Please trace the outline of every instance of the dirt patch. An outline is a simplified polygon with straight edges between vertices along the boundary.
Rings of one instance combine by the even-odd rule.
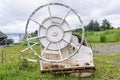
[[[94,53],[98,53],[107,54],[120,53],[120,42],[116,42],[118,43],[92,43],[93,54]]]

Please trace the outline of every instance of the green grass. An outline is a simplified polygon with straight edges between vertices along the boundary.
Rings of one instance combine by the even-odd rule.
[[[120,80],[120,54],[106,54],[108,55],[102,54],[94,54],[94,63],[96,66],[96,71],[92,74],[93,75],[87,78],[81,78],[74,76],[62,74],[60,75],[56,75],[45,73],[47,74],[42,74],[40,73],[39,64],[37,63],[27,62],[26,61],[24,65],[23,66],[23,61],[22,57],[20,53],[20,50],[24,49],[27,46],[23,45],[14,45],[16,46],[12,46],[7,48],[6,47],[4,52],[5,54],[5,58],[4,63],[0,64],[0,80]],[[1,60],[1,53],[2,49],[0,46],[0,62]],[[30,55],[30,51],[28,51],[27,55]],[[35,46],[36,48],[39,46]]]
[[[120,29],[113,29],[104,31],[96,32],[86,32],[85,35],[85,39],[89,42],[93,42],[91,43],[98,42],[120,42]]]

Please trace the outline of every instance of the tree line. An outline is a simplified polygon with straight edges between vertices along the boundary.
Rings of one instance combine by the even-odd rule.
[[[85,27],[85,30],[88,31],[102,31],[111,29],[115,29],[114,28],[111,24],[107,19],[105,19],[103,20],[101,26],[98,22],[98,21],[91,20]],[[31,33],[31,36],[37,36],[38,32],[36,29],[35,32]],[[75,32],[79,32],[79,29],[76,29]],[[119,29],[119,28],[118,27],[118,29]]]
[[[102,31],[112,29],[114,28],[111,24],[107,19],[105,19],[103,20],[101,26],[98,22],[98,21],[91,20],[85,27],[85,30],[88,31]]]

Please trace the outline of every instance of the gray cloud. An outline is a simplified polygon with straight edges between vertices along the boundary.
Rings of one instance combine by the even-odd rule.
[[[1,12],[1,16],[0,19],[3,21],[0,21],[0,25],[5,25],[9,23],[14,22],[16,20],[26,20],[33,10],[37,7],[42,4],[39,0],[34,0],[36,1],[32,0],[2,0],[1,3],[1,4],[5,5],[1,8],[0,7]]]
[[[0,30],[7,32],[13,32],[17,31],[15,30],[16,28],[14,27],[19,27],[23,28],[19,31],[24,32],[25,24],[28,18],[33,11],[39,6],[46,3],[53,2],[58,2],[63,3],[70,6],[77,11],[80,15],[84,23],[87,24],[91,19],[96,20],[100,22],[101,23],[103,19],[107,19],[111,22],[113,26],[118,27],[120,26],[120,9],[119,11],[120,5],[120,0],[1,0],[0,3]],[[12,27],[11,28],[11,29],[8,28]],[[7,30],[7,31],[4,30],[8,29]]]

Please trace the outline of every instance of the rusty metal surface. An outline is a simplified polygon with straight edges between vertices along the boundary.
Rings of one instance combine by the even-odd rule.
[[[95,67],[96,66],[85,66],[87,67],[82,67],[68,68],[61,68],[51,69],[47,69],[41,70],[41,73],[52,73],[56,74],[65,73],[76,73],[89,72],[94,72],[96,70]]]

